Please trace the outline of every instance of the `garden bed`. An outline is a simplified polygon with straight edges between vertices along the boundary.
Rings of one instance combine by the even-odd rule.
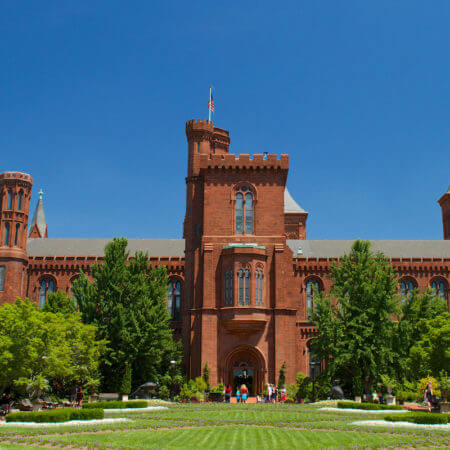
[[[397,413],[404,414],[409,414],[408,412],[403,409],[397,410],[399,409],[385,410],[378,410],[362,409],[348,408],[326,407],[322,407],[324,408],[319,408],[319,411],[324,411],[335,412],[344,413],[342,412],[349,413],[355,413],[378,414],[399,414]]]
[[[450,424],[419,424],[406,421],[397,422],[393,422],[385,420],[366,420],[362,421],[357,421],[350,423],[350,425],[365,426],[389,427],[394,428],[405,428],[426,429],[430,429],[443,430],[450,431]]]
[[[398,405],[388,405],[373,403],[363,403],[348,401],[337,401],[337,407],[341,409],[348,409],[371,410],[403,410],[403,407]]]
[[[35,422],[10,422],[0,421],[0,428],[37,428],[60,427],[72,426],[91,425],[98,425],[113,424],[127,422],[132,422],[132,420],[127,418],[103,418],[105,419],[82,420],[72,420],[65,422],[43,422],[39,423]]]
[[[19,412],[6,415],[6,422],[9,423],[25,422],[46,423],[57,423],[80,420],[85,421],[104,419],[104,413],[103,409],[86,409],[88,410],[78,409],[66,408],[64,409],[57,409],[45,411],[33,412]]]
[[[104,409],[108,410],[115,409],[126,409],[130,408],[134,409],[141,408],[147,408],[149,403],[145,400],[132,400],[130,401],[100,401],[91,403],[87,403],[83,404],[83,409]]]
[[[148,406],[150,407],[140,408],[127,408],[107,409],[106,412],[109,413],[130,412],[142,412],[162,410],[168,410],[168,407],[162,406]]]

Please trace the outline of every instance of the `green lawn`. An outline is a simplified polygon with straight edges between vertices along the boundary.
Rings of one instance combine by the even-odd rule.
[[[362,428],[351,425],[354,420],[381,418],[380,415],[342,412],[326,412],[309,405],[238,405],[206,404],[204,405],[172,405],[165,411],[110,414],[106,413],[106,417],[127,417],[133,421],[121,424],[97,425],[75,427],[39,429],[0,428],[0,443],[5,442],[5,448],[21,448],[34,446],[108,448],[146,448],[150,447],[165,448],[303,448],[375,448],[384,447],[399,448],[414,447],[418,448],[429,447],[449,448],[450,435],[448,431],[436,430],[397,429],[372,427]]]

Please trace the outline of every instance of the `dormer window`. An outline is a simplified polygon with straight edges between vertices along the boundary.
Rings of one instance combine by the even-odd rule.
[[[253,234],[253,206],[254,202],[253,195],[247,186],[241,186],[237,191],[235,198],[235,234]]]

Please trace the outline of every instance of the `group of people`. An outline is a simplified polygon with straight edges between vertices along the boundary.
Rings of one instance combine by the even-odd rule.
[[[0,398],[0,420],[4,420],[6,415],[10,412],[10,410],[14,403],[14,401],[9,393],[3,393],[1,397]]]
[[[285,388],[279,389],[273,384],[267,384],[267,393],[263,398],[261,395],[257,395],[257,403],[261,403],[264,402],[269,403],[284,402],[287,397],[287,392]],[[237,403],[246,403],[248,398],[249,392],[248,387],[244,384],[237,388],[235,394]],[[225,396],[225,402],[230,404],[233,393],[233,391],[230,385],[227,385],[224,392]]]
[[[279,402],[283,402],[286,400],[287,396],[287,392],[285,388],[281,388],[279,389],[276,385],[268,383],[267,388],[267,393],[263,400],[264,402],[273,403]],[[259,398],[257,402],[260,402]]]
[[[245,384],[242,385],[236,389],[236,395],[237,403],[246,403],[248,398],[249,391]],[[227,385],[225,389],[225,401],[226,403],[230,403],[232,394],[232,389],[230,385]]]

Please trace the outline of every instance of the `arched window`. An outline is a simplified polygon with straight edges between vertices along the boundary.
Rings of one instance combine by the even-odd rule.
[[[7,246],[9,243],[10,229],[10,225],[11,224],[7,223],[5,225],[4,241],[4,245]]]
[[[410,279],[405,279],[400,282],[401,299],[402,301],[406,301],[412,294],[413,291],[416,287],[415,283]]]
[[[4,290],[5,280],[5,266],[0,266],[0,291],[2,291]]]
[[[254,220],[253,207],[254,203],[253,199],[253,195],[246,186],[241,186],[236,194],[235,201],[235,234],[253,234],[253,226]]]
[[[15,246],[19,245],[18,244],[19,238],[19,234],[20,224],[16,224],[15,228],[14,245]]]
[[[225,306],[233,306],[233,271],[228,269],[225,273]]]
[[[181,314],[181,283],[178,279],[174,279],[169,281],[167,303],[167,307],[172,319],[179,322]]]
[[[263,272],[260,268],[255,271],[255,305],[258,306],[262,306],[263,304],[263,279],[264,277]]]
[[[53,279],[51,278],[45,278],[41,280],[40,285],[40,291],[39,306],[42,308],[45,304],[49,293],[55,292],[55,284]]]
[[[17,202],[17,210],[20,211],[22,210],[23,191],[21,190],[18,195]]]
[[[246,269],[240,269],[238,272],[238,302],[239,306],[250,306],[250,270]]]
[[[306,314],[308,319],[312,318],[312,313],[314,309],[314,305],[315,287],[319,292],[320,290],[320,284],[318,280],[314,279],[311,279],[306,282]]]
[[[444,280],[440,279],[433,279],[431,283],[431,287],[434,293],[434,295],[442,299],[443,300],[447,300],[447,288],[445,283]]]
[[[12,203],[13,193],[11,189],[8,190],[7,199],[7,208],[5,209],[11,210],[12,208]]]

